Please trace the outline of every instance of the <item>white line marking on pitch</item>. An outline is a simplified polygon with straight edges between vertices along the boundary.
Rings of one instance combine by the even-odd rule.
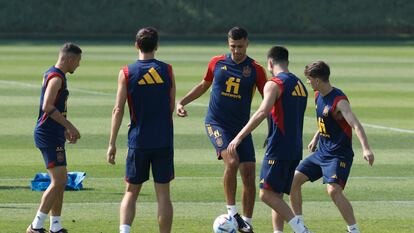
[[[363,123],[362,124],[363,126],[371,128],[380,129],[397,132],[405,133],[414,134],[414,130],[401,129],[392,127],[389,127],[378,125]],[[206,104],[195,102],[194,102],[189,105],[191,105],[204,107],[208,107],[208,105]],[[308,119],[314,120],[314,118],[312,117],[304,117]],[[251,112],[253,113],[256,112],[252,110]]]
[[[371,128],[380,129],[396,132],[414,134],[414,130],[403,129],[378,125],[363,123],[362,124],[363,126]],[[0,84],[5,84],[19,86],[35,89],[41,88],[39,87],[41,86],[21,82],[5,80],[0,80]],[[71,92],[72,91],[88,94],[104,96],[115,96],[115,94],[108,93],[104,92],[94,91],[84,89],[76,88],[70,88]],[[189,105],[191,105],[204,107],[208,107],[208,105],[203,103],[194,102]],[[308,119],[313,119],[311,120],[315,119],[311,117],[306,117]],[[253,109],[252,112],[254,112]]]
[[[40,85],[36,85],[27,83],[18,82],[16,81],[0,80],[0,83],[3,84],[13,85],[18,86],[25,87],[33,89],[40,89],[41,87]],[[83,93],[88,94],[106,96],[115,96],[115,94],[108,93],[96,91],[93,91],[84,89],[76,88],[69,88],[70,90],[71,91]]]

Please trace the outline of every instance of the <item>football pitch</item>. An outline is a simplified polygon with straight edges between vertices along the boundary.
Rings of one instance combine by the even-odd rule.
[[[345,92],[348,96],[353,110],[365,127],[371,147],[376,157],[372,168],[362,158],[361,147],[355,135],[353,139],[355,155],[353,168],[345,192],[353,205],[358,224],[363,233],[414,232],[414,48],[412,43],[395,41],[378,43],[358,42],[347,43],[331,42],[297,42],[285,43],[290,52],[290,70],[304,80],[303,67],[314,60],[325,60],[331,65],[331,83]],[[117,85],[117,75],[121,67],[133,61],[138,57],[132,43],[88,43],[79,43],[83,50],[81,65],[73,75],[68,75],[69,98],[68,103],[68,119],[80,130],[82,137],[77,144],[66,146],[69,171],[83,171],[88,174],[84,182],[84,190],[76,192],[65,192],[63,211],[63,224],[70,232],[83,233],[118,233],[119,215],[119,205],[125,188],[123,180],[126,151],[126,136],[129,119],[127,108],[117,143],[117,164],[113,167],[106,162],[106,152],[110,130],[111,116]],[[30,190],[30,181],[37,172],[46,172],[41,154],[35,147],[33,141],[33,131],[38,112],[41,81],[43,72],[56,62],[59,43],[43,43],[5,42],[0,45],[0,233],[22,233],[33,219],[42,193]],[[186,118],[179,118],[174,115],[175,145],[175,164],[176,178],[171,185],[174,210],[173,233],[211,233],[214,217],[226,212],[222,185],[223,163],[215,159],[215,152],[205,133],[204,120],[209,97],[207,93],[186,108],[190,115]],[[177,87],[177,100],[204,77],[208,62],[212,56],[227,53],[226,43],[202,43],[166,42],[162,41],[156,57],[173,65]],[[304,185],[303,189],[305,222],[313,232],[328,233],[345,232],[347,226],[326,192],[326,187],[318,181]],[[138,202],[137,213],[131,232],[147,233],[158,232],[156,217],[157,208],[152,179],[143,186]],[[253,223],[257,233],[272,232],[270,209],[257,198]],[[315,110],[312,93],[309,95],[304,128],[304,148],[316,130]],[[247,53],[265,67],[266,54],[272,43],[252,41]],[[258,175],[264,152],[262,145],[267,133],[267,127],[263,123],[253,134],[256,152]],[[257,92],[252,105],[252,110],[257,109],[261,99]],[[241,209],[240,196],[241,179],[238,179],[238,208]],[[289,226],[285,226],[285,232],[292,232]]]

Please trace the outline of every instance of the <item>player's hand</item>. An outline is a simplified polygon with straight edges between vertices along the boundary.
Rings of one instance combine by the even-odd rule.
[[[374,162],[374,155],[372,151],[368,149],[369,150],[364,150],[363,153],[363,157],[367,162],[368,160],[369,165],[372,166]]]
[[[65,138],[70,144],[74,144],[78,141],[77,140],[81,138],[81,136],[78,130],[72,125],[70,125],[65,131]]]
[[[66,141],[70,143],[69,138],[70,140],[70,135],[66,129],[65,128],[64,134]]]
[[[178,103],[177,102],[176,109],[176,114],[181,117],[185,117],[188,116],[187,111],[185,110],[183,105]]]
[[[115,163],[116,148],[115,144],[114,146],[109,145],[108,148],[107,155],[107,159],[108,163],[112,164],[113,166]]]
[[[237,154],[237,149],[238,145],[242,142],[241,141],[240,139],[236,137],[236,138],[233,139],[230,143],[227,148],[227,151],[230,156],[234,156],[234,158]]]
[[[317,146],[318,140],[314,140],[314,138],[308,145],[308,150],[311,152],[315,152],[317,148]]]

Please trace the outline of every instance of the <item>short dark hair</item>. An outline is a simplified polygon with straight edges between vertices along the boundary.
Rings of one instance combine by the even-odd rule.
[[[275,63],[281,63],[288,62],[289,60],[289,54],[288,50],[284,47],[279,45],[275,46],[274,46],[268,51],[267,58],[270,59]]]
[[[81,48],[77,45],[71,42],[68,42],[64,44],[60,50],[61,53],[65,53],[65,54],[69,53],[77,55],[80,55],[82,52]]]
[[[228,33],[228,38],[235,40],[246,39],[247,39],[248,34],[246,30],[243,28],[237,26],[232,28],[231,28]]]
[[[328,82],[329,80],[330,72],[330,68],[328,64],[323,61],[317,61],[306,65],[304,72],[305,76],[311,77],[314,78],[318,78],[322,80],[324,82]]]
[[[136,41],[139,48],[143,53],[146,53],[151,52],[155,50],[158,44],[159,36],[158,38],[158,33],[156,29],[152,27],[146,27],[139,30],[136,35]]]

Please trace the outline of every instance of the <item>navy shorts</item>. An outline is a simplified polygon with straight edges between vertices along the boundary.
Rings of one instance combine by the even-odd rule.
[[[297,170],[307,176],[311,182],[315,181],[322,177],[323,177],[323,183],[336,183],[344,189],[351,170],[352,161],[344,160],[339,158],[322,156],[320,152],[317,151],[312,154],[308,156],[305,160],[300,163],[296,170]]]
[[[160,184],[169,183],[174,177],[174,168],[173,157],[174,153],[173,148],[153,149],[140,149],[128,148],[128,154],[126,160],[126,172],[125,179],[128,183],[135,184],[141,184],[149,179],[149,175],[150,167],[152,167],[152,175],[155,183],[162,183]]]
[[[206,124],[206,131],[212,143],[216,150],[218,160],[222,159],[221,155],[221,151],[226,150],[230,142],[235,138],[236,134],[231,133],[227,130],[224,129],[218,125]],[[240,144],[236,149],[239,156],[239,163],[246,162],[256,162],[254,148],[252,138],[250,134],[244,138]]]
[[[265,158],[262,164],[260,176],[260,183],[259,185],[260,189],[265,189],[270,190],[277,193],[285,193],[289,195],[290,193],[291,186],[296,168],[299,163],[299,160],[270,160]]]
[[[52,168],[59,166],[66,166],[67,164],[66,159],[66,155],[64,146],[56,146],[58,147],[40,148],[39,149],[42,154],[44,159],[45,165],[47,169]]]

